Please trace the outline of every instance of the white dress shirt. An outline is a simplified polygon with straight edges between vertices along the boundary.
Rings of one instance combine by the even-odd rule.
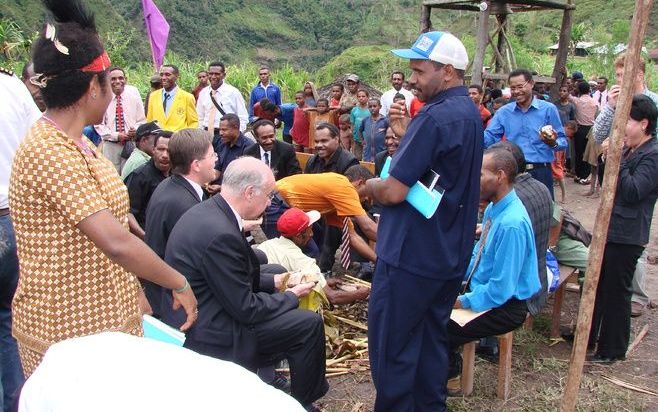
[[[197,194],[200,201],[203,200],[203,191],[201,185],[200,185],[192,180],[191,180],[184,176],[182,176],[194,189]]]
[[[604,110],[602,109],[607,105],[608,97],[608,91],[607,89],[602,92],[598,90],[595,91],[592,96],[600,110]]]
[[[34,102],[30,93],[22,81],[15,76],[0,73],[0,120],[0,209],[8,208],[8,198],[9,182],[12,162],[17,149],[31,127],[40,117],[41,113]]]
[[[380,100],[381,104],[380,114],[384,116],[388,116],[388,112],[396,94],[399,93],[405,96],[405,104],[407,108],[407,113],[409,113],[411,101],[414,98],[413,93],[403,88],[398,91],[393,88],[383,93]]]
[[[259,144],[260,157],[263,162],[265,162],[271,169],[272,163],[272,151],[265,151]],[[266,152],[267,153],[268,159],[268,161],[266,161],[265,156]]]
[[[215,95],[215,99],[222,109],[227,113],[232,113],[237,115],[240,120],[240,131],[245,132],[248,122],[248,114],[243,97],[237,88],[223,82],[217,90]],[[200,91],[196,107],[199,120],[199,127],[202,128],[206,127],[211,130],[219,127],[219,122],[223,116],[218,110],[215,115],[214,125],[208,125],[210,111],[214,106],[211,100],[210,94],[212,86],[208,86]]]
[[[138,126],[146,122],[144,107],[139,92],[134,86],[126,85],[121,95],[125,126],[125,133],[131,128],[137,129]],[[101,124],[95,126],[97,133],[106,141],[117,142],[119,133],[116,129],[116,107],[117,99],[114,95],[106,111]]]

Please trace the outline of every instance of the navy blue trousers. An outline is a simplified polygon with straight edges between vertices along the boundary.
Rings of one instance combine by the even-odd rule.
[[[447,280],[425,278],[392,266],[378,259],[376,266],[369,306],[368,323],[369,353],[373,380],[377,393],[374,411],[388,412],[411,411],[419,412],[426,411],[446,411],[446,389],[449,347],[447,328],[450,314],[461,285],[461,277]]]
[[[550,167],[544,167],[542,168],[532,169],[528,171],[532,176],[534,178],[544,184],[549,190],[552,199],[554,199],[553,180],[552,171]]]

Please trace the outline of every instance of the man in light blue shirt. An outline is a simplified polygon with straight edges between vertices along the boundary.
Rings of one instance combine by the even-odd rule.
[[[553,198],[553,181],[551,169],[551,164],[554,159],[554,152],[568,148],[566,137],[558,111],[554,104],[533,97],[533,89],[534,83],[531,73],[524,69],[518,69],[509,74],[509,85],[514,101],[500,108],[492,119],[484,133],[484,141],[485,149],[505,137],[520,147],[527,161],[527,170],[533,177],[546,185]],[[551,125],[554,132],[543,135],[540,130],[547,125]]]
[[[526,301],[541,289],[538,273],[537,256],[531,222],[523,204],[514,191],[513,186],[517,171],[517,164],[511,152],[501,148],[486,150],[483,160],[480,187],[481,199],[490,202],[484,213],[480,240],[476,243],[465,277],[464,293],[459,296],[454,305],[454,309],[469,309],[475,312],[487,312],[462,326],[451,320],[448,325],[450,355],[448,391],[452,393],[460,390],[459,379],[461,364],[458,349],[463,344],[483,337],[503,334],[518,328],[524,321],[528,312]]]

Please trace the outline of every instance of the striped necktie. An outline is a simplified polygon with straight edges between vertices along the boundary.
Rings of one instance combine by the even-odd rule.
[[[462,294],[466,292],[470,283],[472,277],[476,269],[479,264],[486,242],[488,233],[491,226],[492,222],[491,218],[488,218],[484,225],[480,238],[479,246],[474,259],[473,265],[466,281],[463,287]]]
[[[341,257],[340,259],[341,265],[345,270],[349,269],[351,263],[350,252],[350,241],[349,224],[348,226],[349,218],[345,217],[343,221],[342,235],[340,249]]]
[[[120,133],[125,132],[125,120],[124,113],[122,105],[122,99],[121,95],[116,95],[116,102],[115,123],[116,131]]]

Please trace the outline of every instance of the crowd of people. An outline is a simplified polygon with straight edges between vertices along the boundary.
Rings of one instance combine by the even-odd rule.
[[[585,274],[590,234],[553,199],[554,184],[561,188],[561,202],[565,200],[564,177],[569,173],[595,195],[601,180],[626,57],[615,60],[616,84],[596,75],[590,84],[576,71],[559,88],[559,98],[551,103],[546,89],[527,69],[512,70],[504,87],[463,83],[469,57],[461,41],[448,32],[423,32],[410,49],[392,50],[400,58],[409,60],[410,78],[401,69],[390,73],[391,88],[376,99],[353,73],[328,88],[329,96],[321,96],[310,80],[287,104],[280,88],[271,81],[269,66],[260,66],[257,82],[247,99],[225,80],[226,65],[215,61],[197,75],[199,83],[189,93],[178,86],[179,67],[165,63],[151,81],[151,91],[144,101],[123,68],[112,66],[96,31],[94,19],[77,0],[45,2],[53,16],[33,44],[33,62],[25,66],[22,82],[10,73],[0,73],[0,86],[7,98],[0,103],[0,126],[9,143],[0,150],[0,169],[2,381],[5,411],[17,401],[25,377],[44,385],[45,368],[57,364],[53,349],[70,339],[110,331],[142,336],[142,315],[149,314],[186,333],[184,347],[199,354],[236,363],[297,400],[308,411],[319,410],[314,403],[328,392],[322,308],[369,299],[368,322],[369,358],[377,395],[374,410],[445,410],[446,395],[460,393],[461,344],[512,331],[545,306],[549,288],[546,266],[547,254]],[[657,95],[646,89],[643,64],[634,82],[634,93],[590,337],[593,361],[610,363],[624,359],[629,342],[631,315],[648,305],[643,276],[653,208],[658,195]],[[437,210],[427,218],[406,198],[429,172],[439,177],[427,188],[441,194]],[[344,288],[336,275],[341,268],[373,283],[368,287]],[[449,319],[454,308],[484,313],[464,325]],[[282,359],[289,363],[290,381],[273,370]],[[296,284],[288,283],[290,273],[313,274]],[[24,395],[46,396],[28,383]]]

